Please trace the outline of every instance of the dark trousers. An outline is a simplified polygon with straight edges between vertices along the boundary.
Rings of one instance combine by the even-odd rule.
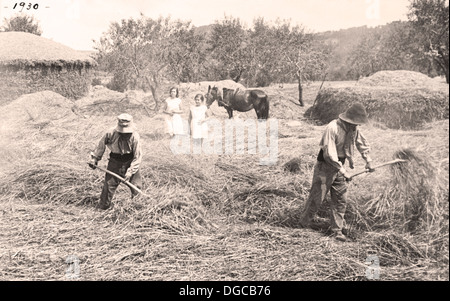
[[[306,204],[305,208],[300,221],[303,226],[308,226],[312,221],[314,216],[325,199],[328,192],[330,191],[331,197],[330,207],[331,211],[331,230],[334,232],[340,232],[345,226],[345,222],[344,217],[346,209],[347,197],[347,183],[343,175],[326,162],[317,161],[314,168],[314,172],[311,189]]]
[[[117,188],[121,181],[115,177],[107,173],[106,172],[104,184],[100,198],[99,208],[106,209],[110,207],[112,199]],[[109,162],[107,168],[110,171],[124,178],[127,171],[131,164],[132,160],[125,162],[121,162],[112,158],[109,158]],[[142,185],[142,178],[139,169],[136,173],[131,176],[129,182],[136,186],[137,188],[141,189]],[[132,198],[140,193],[135,190],[130,187]]]

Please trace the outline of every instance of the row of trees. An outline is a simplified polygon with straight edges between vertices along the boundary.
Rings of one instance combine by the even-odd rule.
[[[255,19],[252,29],[246,29],[238,18],[228,17],[216,22],[208,35],[201,34],[190,23],[161,17],[156,20],[141,15],[139,19],[130,19],[112,23],[109,29],[97,43],[98,59],[102,67],[114,74],[113,83],[118,90],[133,89],[138,88],[151,91],[155,100],[159,100],[159,88],[164,80],[174,80],[178,82],[195,82],[203,80],[213,80],[232,79],[247,86],[266,86],[273,82],[290,82],[295,79],[299,86],[299,101],[302,106],[302,86],[304,81],[320,76],[326,70],[326,59],[331,49],[317,43],[313,34],[307,33],[305,29],[299,26],[292,26],[289,21],[277,21],[273,25],[261,18]]]

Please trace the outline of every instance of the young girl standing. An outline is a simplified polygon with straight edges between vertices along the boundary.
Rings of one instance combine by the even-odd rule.
[[[175,135],[182,135],[184,134],[182,118],[181,117],[182,112],[181,107],[182,100],[179,97],[179,93],[177,88],[173,87],[170,90],[170,97],[167,98],[164,103],[164,112],[166,115],[166,119],[167,131],[171,138]]]
[[[195,105],[190,107],[189,122],[191,129],[191,136],[193,139],[194,153],[200,153],[201,148],[203,141],[208,135],[208,128],[206,122],[207,118],[211,116],[211,113],[207,107],[204,103],[204,96],[201,94],[197,94],[194,99],[195,101]]]

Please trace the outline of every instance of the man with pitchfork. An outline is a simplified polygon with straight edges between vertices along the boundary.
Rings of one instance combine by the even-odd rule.
[[[142,186],[142,180],[140,172],[140,166],[142,159],[142,155],[140,137],[134,125],[132,116],[125,113],[117,117],[118,121],[117,126],[107,131],[100,140],[96,149],[91,154],[91,159],[88,166],[95,169],[99,160],[101,159],[107,146],[110,150],[109,160],[107,170],[113,172],[140,189]],[[111,206],[111,202],[115,192],[121,180],[106,172],[104,183],[99,202],[98,207],[105,210]],[[130,187],[131,191],[133,197],[139,194],[139,192]]]
[[[311,188],[304,211],[301,216],[300,223],[302,227],[309,227],[312,225],[314,216],[325,199],[327,193],[330,191],[331,197],[330,207],[331,211],[331,229],[336,239],[340,241],[346,241],[346,236],[341,232],[345,227],[345,222],[344,217],[346,209],[347,195],[347,182],[351,180],[351,176],[343,165],[348,161],[350,169],[353,169],[353,154],[355,144],[357,149],[366,163],[365,168],[372,172],[375,170],[372,164],[372,160],[369,155],[370,147],[368,142],[359,130],[357,126],[368,122],[367,114],[364,107],[360,103],[355,103],[343,113],[339,115],[339,118],[332,121],[326,127],[320,142],[320,150],[314,167],[314,171]]]

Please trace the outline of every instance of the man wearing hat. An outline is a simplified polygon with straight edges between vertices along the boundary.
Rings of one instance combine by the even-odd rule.
[[[308,227],[312,225],[313,218],[329,191],[331,195],[330,210],[331,208],[331,228],[337,240],[345,241],[346,237],[342,232],[345,225],[344,215],[346,210],[346,203],[347,181],[351,180],[351,176],[344,166],[346,160],[350,168],[353,169],[353,154],[355,144],[362,157],[366,162],[365,168],[372,172],[374,171],[369,154],[370,148],[367,140],[358,129],[357,126],[368,122],[366,111],[360,103],[355,103],[346,111],[338,116],[340,117],[332,121],[326,127],[320,142],[320,150],[315,164],[312,185],[306,205],[301,217],[300,224],[304,227]]]
[[[91,154],[91,158],[89,166],[95,170],[98,162],[102,157],[107,146],[110,149],[109,160],[107,168],[110,171],[119,175],[140,189],[142,186],[142,179],[140,173],[140,167],[142,156],[140,137],[135,128],[131,115],[125,113],[118,116],[118,122],[117,126],[107,131],[100,140],[96,149]],[[117,188],[120,183],[119,179],[107,173],[105,176],[105,181],[100,198],[99,207],[102,209],[108,209],[111,205],[111,201]],[[132,198],[139,193],[131,188]]]

